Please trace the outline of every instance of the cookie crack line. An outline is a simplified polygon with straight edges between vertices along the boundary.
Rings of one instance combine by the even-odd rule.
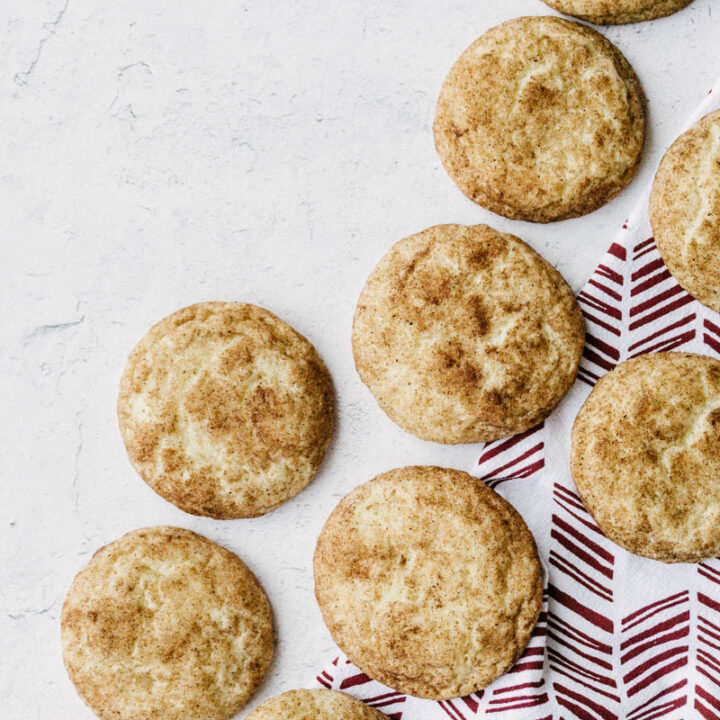
[[[680,438],[671,444],[664,447],[660,453],[660,462],[667,470],[670,479],[671,470],[668,456],[675,451],[683,451],[694,452],[693,446],[700,438],[698,437],[709,415],[714,411],[720,409],[720,396],[712,396],[709,391],[709,388],[705,374],[702,378],[705,394],[705,402],[694,414],[692,418],[688,421],[687,430]]]
[[[705,147],[701,155],[702,159],[699,171],[699,176],[694,185],[696,203],[695,208],[695,216],[693,220],[684,230],[681,242],[681,257],[684,265],[690,268],[689,254],[692,243],[697,237],[698,231],[710,213],[711,194],[720,192],[720,184],[718,178],[717,166],[720,166],[720,125],[711,125],[705,145],[710,147]],[[708,184],[709,179],[716,182],[711,182],[707,192],[702,192],[704,186]]]

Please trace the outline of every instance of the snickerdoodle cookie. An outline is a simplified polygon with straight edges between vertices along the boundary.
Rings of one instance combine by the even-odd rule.
[[[170,526],[139,529],[100,549],[73,582],[62,608],[62,645],[66,668],[80,696],[102,720],[225,720],[236,714],[248,701],[267,670],[273,651],[273,632],[270,605],[256,578],[235,554],[192,532]]]
[[[360,701],[344,693],[330,690],[317,689],[313,690],[291,690],[264,702],[248,716],[247,720],[387,720],[385,715]]]
[[[674,142],[664,156],[656,174],[650,199],[650,218],[658,248],[666,265],[681,286],[697,299],[714,310],[720,312],[720,109],[707,115]]]
[[[523,241],[485,226],[442,225],[433,227],[398,242],[382,259],[368,279],[357,304],[352,339],[357,370],[383,410],[404,429],[424,439],[444,443],[464,443],[488,441],[524,431],[543,420],[552,411],[575,379],[584,343],[584,321],[572,291],[558,272]]]
[[[462,696],[479,690],[510,669],[526,647],[540,612],[542,597],[541,570],[533,537],[519,514],[505,500],[479,480],[463,472],[435,467],[407,467],[386,472],[349,493],[330,515],[319,537],[314,559],[316,597],[332,637],[354,664],[371,677],[403,693],[439,700]]]
[[[577,17],[592,23],[604,25],[613,24],[625,24],[651,20],[667,16],[676,12],[689,5],[692,0],[543,0],[547,5],[563,13]]]
[[[595,30],[571,21],[553,17],[521,17],[496,26],[479,38],[461,55],[446,78],[440,94],[434,127],[435,143],[440,157],[451,178],[470,199],[490,210],[510,218],[546,222],[583,215],[600,207],[620,192],[632,179],[642,152],[645,125],[642,93],[634,71],[618,49]]]
[[[612,540],[633,553],[668,562],[692,562],[718,555],[720,551],[720,361],[710,357],[678,352],[662,352],[625,361],[601,379],[583,405],[573,426],[571,460],[572,474],[583,501],[604,533]]]
[[[208,302],[181,309],[153,326],[130,355],[120,385],[118,409],[120,427],[131,462],[146,482],[159,494],[186,512],[223,519],[256,516],[268,512],[301,491],[313,477],[327,448],[333,429],[333,396],[330,375],[312,344],[275,315],[257,306],[242,303]]]

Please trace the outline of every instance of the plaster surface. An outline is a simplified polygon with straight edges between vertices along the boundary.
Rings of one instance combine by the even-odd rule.
[[[434,446],[407,435],[385,418],[354,372],[349,337],[354,304],[369,271],[394,241],[434,223],[486,223],[521,236],[555,264],[576,289],[590,274],[685,118],[720,74],[720,10],[714,0],[697,0],[680,14],[651,23],[601,29],[633,63],[648,96],[649,138],[639,176],[619,198],[585,218],[543,226],[505,220],[472,204],[451,183],[434,152],[431,131],[436,96],[446,72],[463,49],[488,27],[516,15],[553,13],[538,0],[360,0],[299,2],[147,0],[4,0],[0,5],[0,212],[2,223],[0,302],[0,408],[0,715],[6,720],[88,720],[94,716],[77,697],[62,667],[58,624],[63,597],[73,577],[98,547],[139,526],[171,523],[196,530],[236,551],[258,575],[271,598],[277,623],[277,650],[269,675],[250,707],[283,690],[304,685],[336,652],[313,599],[311,561],[315,539],[328,513],[350,488],[393,466],[424,463],[469,468],[478,448]],[[135,474],[126,459],[114,416],[117,383],[129,350],[152,323],[183,305],[208,299],[252,301],[280,315],[313,341],[332,371],[337,393],[337,432],[316,481],[295,499],[264,518],[226,522],[190,517],[159,498]]]

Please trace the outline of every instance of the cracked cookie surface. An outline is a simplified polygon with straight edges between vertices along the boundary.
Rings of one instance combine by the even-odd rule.
[[[129,458],[141,477],[159,494],[186,512],[222,519],[263,515],[300,492],[315,474],[331,438],[333,423],[333,395],[330,374],[311,343],[287,324],[263,308],[243,303],[206,302],[181,309],[153,326],[130,355],[120,385],[117,416]]]
[[[622,363],[598,382],[577,416],[572,433],[571,465],[573,477],[583,501],[603,532],[613,541],[633,553],[667,562],[694,562],[720,554],[720,361],[710,357],[678,352],[665,352],[641,356]]]
[[[291,690],[264,702],[249,715],[247,720],[388,720],[383,713],[344,693],[332,690],[316,689],[314,690]]]
[[[654,180],[650,201],[650,219],[658,249],[669,270],[681,286],[698,300],[714,310],[720,312],[720,110],[705,116],[671,145],[662,160]]]
[[[395,244],[372,272],[358,300],[353,327],[353,350],[358,373],[389,417],[404,429],[424,439],[445,443],[485,442],[521,432],[543,421],[567,391],[576,376],[584,342],[584,321],[574,295],[560,274],[523,241],[485,226],[440,225],[422,231]]]
[[[542,0],[549,6],[563,13],[574,16],[589,22],[602,25],[613,24],[625,24],[657,19],[677,12],[690,4],[693,0]]]
[[[171,527],[154,527],[136,530],[97,551],[86,568],[75,577],[64,603],[61,617],[63,656],[68,673],[81,697],[102,720],[224,720],[233,716],[245,705],[266,672],[273,653],[273,632],[270,605],[255,576],[235,554],[190,531]]]
[[[350,492],[331,514],[320,535],[314,556],[315,592],[326,624],[336,643],[364,673],[394,689],[412,695],[439,700],[462,696],[481,689],[511,668],[526,647],[538,617],[542,602],[541,570],[533,537],[519,514],[504,499],[479,480],[463,472],[435,467],[406,467],[387,472]]]
[[[645,126],[642,93],[634,71],[617,48],[593,29],[571,21],[553,17],[523,17],[498,25],[476,40],[457,60],[443,83],[438,102],[434,130],[436,148],[448,174],[467,197],[486,208],[509,218],[545,222],[583,215],[597,209],[618,194],[634,176],[644,143]]]

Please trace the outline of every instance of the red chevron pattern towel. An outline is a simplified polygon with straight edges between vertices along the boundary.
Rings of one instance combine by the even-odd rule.
[[[681,349],[720,357],[720,316],[699,304],[679,286],[666,269],[653,241],[647,210],[649,187],[610,249],[578,296],[587,322],[587,340],[578,381],[553,415],[542,425],[518,436],[484,445],[471,472],[495,488],[521,512],[534,533],[545,568],[546,587],[544,608],[529,647],[512,671],[478,694],[445,702],[421,700],[400,694],[370,679],[341,656],[315,678],[320,685],[349,692],[398,720],[468,720],[481,717],[499,720],[657,720],[720,719],[720,559],[700,564],[667,565],[633,556],[604,538],[577,495],[569,470],[570,431],[577,412],[597,379],[624,359],[647,352]],[[688,127],[710,111],[720,107],[720,80],[688,121]]]

